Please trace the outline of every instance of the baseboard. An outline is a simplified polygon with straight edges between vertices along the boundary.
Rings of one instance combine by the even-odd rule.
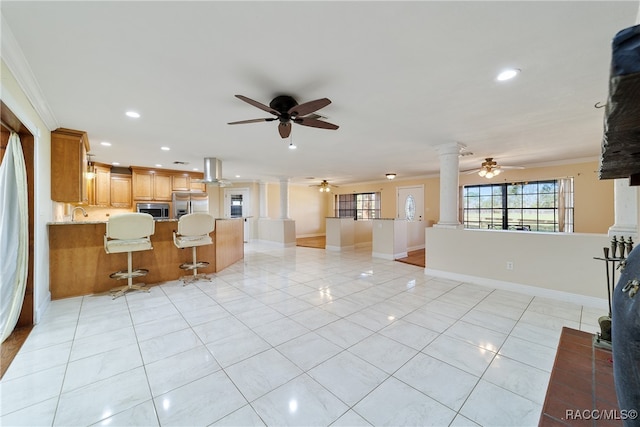
[[[323,233],[318,233],[314,234],[309,234],[299,235],[295,237],[297,238],[308,238],[321,237],[325,237],[327,236]]]
[[[408,256],[407,252],[403,252],[394,254],[388,254],[384,253],[372,252],[372,257],[380,258],[390,260],[394,260],[400,258],[405,258]]]
[[[326,250],[331,251],[338,251],[354,250],[355,248],[355,246],[340,246],[326,245],[325,248]]]
[[[492,288],[517,292],[528,295],[553,299],[573,303],[579,305],[601,309],[608,311],[608,302],[606,299],[571,293],[562,291],[503,281],[481,277],[425,268],[424,271],[425,275],[475,284]]]

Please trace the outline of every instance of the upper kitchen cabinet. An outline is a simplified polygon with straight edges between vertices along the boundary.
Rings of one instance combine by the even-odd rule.
[[[94,194],[92,204],[98,206],[108,207],[111,203],[110,197],[111,189],[111,166],[95,163],[93,167],[94,176],[93,180],[94,184],[93,186]]]
[[[88,203],[88,186],[86,177],[87,169],[87,153],[90,148],[87,132],[63,128],[59,128],[51,133],[51,199],[58,202],[75,203]]]
[[[191,179],[189,173],[182,173],[173,175],[172,180],[172,191],[188,191],[191,189],[190,186]]]
[[[172,193],[172,176],[168,173],[151,169],[141,168],[132,168],[132,187],[134,200],[144,200],[171,201]]]
[[[132,176],[130,175],[112,173],[110,183],[110,201],[111,207],[118,208],[130,208],[132,205]]]
[[[206,184],[202,182],[198,182],[204,178],[203,174],[192,174],[191,177],[190,186],[190,190],[195,191],[201,191],[205,192],[206,190]]]

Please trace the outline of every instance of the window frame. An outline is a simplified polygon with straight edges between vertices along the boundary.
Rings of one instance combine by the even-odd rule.
[[[490,229],[547,232],[573,232],[574,204],[573,177],[561,179],[547,179],[531,181],[478,184],[463,186],[460,193],[461,201],[461,221],[465,229]],[[564,179],[568,185],[568,189],[561,189]],[[565,200],[561,201],[564,196]]]
[[[370,220],[380,218],[381,192],[363,192],[365,193],[339,194],[335,194],[335,216],[341,218],[352,218],[355,220]]]

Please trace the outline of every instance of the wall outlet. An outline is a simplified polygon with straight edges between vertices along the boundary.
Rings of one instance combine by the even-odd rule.
[[[509,261],[506,264],[506,269],[509,270],[513,270],[514,266],[513,262]]]

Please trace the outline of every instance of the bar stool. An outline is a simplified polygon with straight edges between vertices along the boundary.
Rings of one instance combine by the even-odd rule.
[[[210,262],[202,261],[197,261],[196,254],[196,248],[200,246],[213,244],[212,237],[208,234],[214,231],[215,227],[215,219],[211,214],[199,212],[183,215],[178,222],[178,230],[173,232],[173,239],[175,246],[181,249],[192,247],[192,262],[180,264],[180,268],[184,270],[192,270],[193,274],[190,281],[185,274],[181,279],[185,285],[189,282],[194,282],[200,279],[211,281],[211,278],[205,274],[198,274],[197,269],[208,266]]]
[[[127,252],[128,267],[126,271],[119,271],[111,274],[110,277],[119,280],[127,278],[127,285],[114,288],[110,290],[114,299],[119,297],[132,290],[141,290],[149,293],[149,288],[146,287],[144,283],[133,284],[133,278],[143,276],[147,274],[149,270],[143,269],[132,269],[132,252],[148,250],[154,249],[153,248],[149,237],[155,233],[155,223],[154,219],[151,215],[144,213],[125,213],[111,216],[106,225],[106,232],[104,236],[104,246],[106,253],[110,254]]]

